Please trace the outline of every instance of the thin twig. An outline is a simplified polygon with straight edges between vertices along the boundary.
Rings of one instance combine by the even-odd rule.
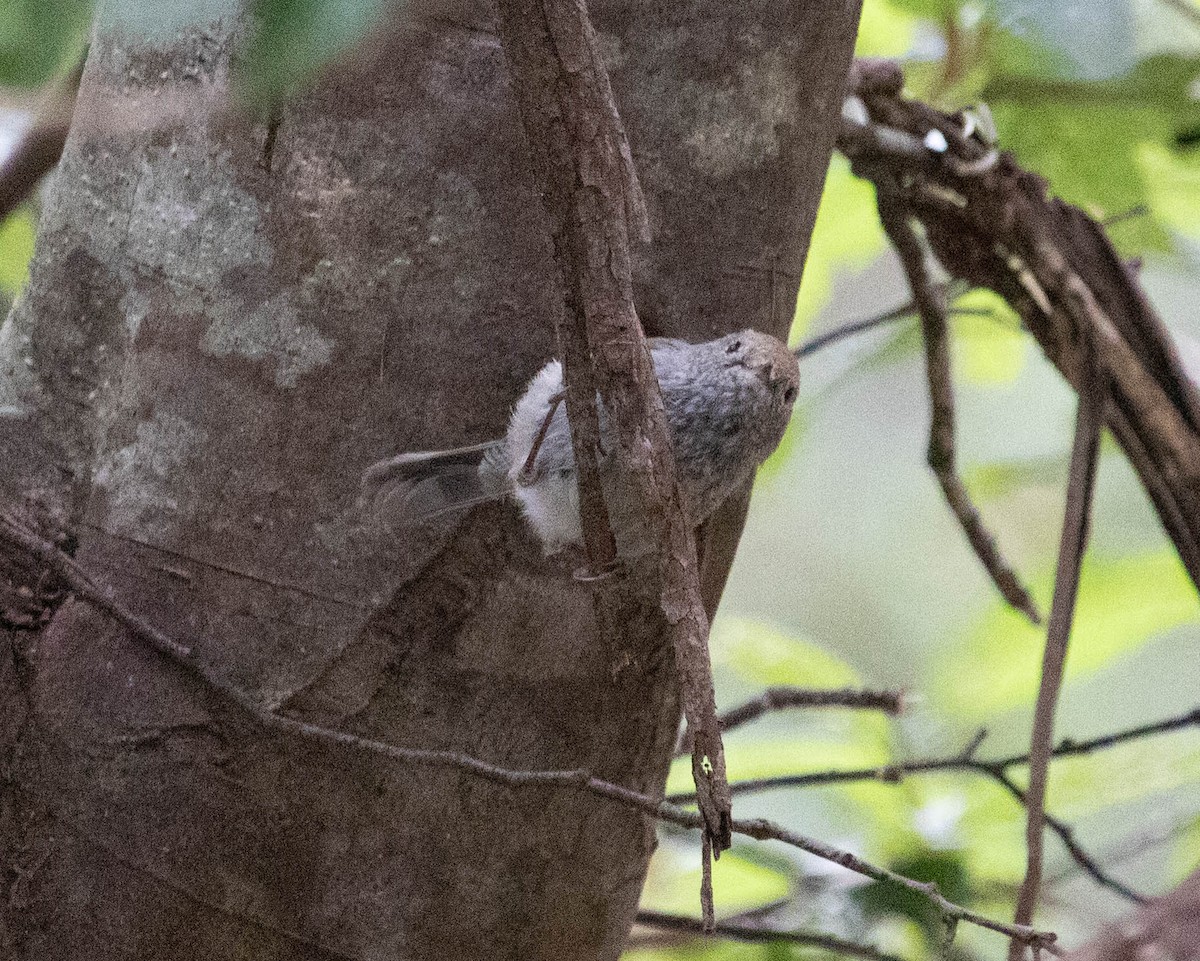
[[[1102,867],[1098,860],[1088,853],[1075,838],[1074,829],[1063,821],[1043,810],[1042,820],[1061,841],[1073,861],[1100,886],[1109,890],[1133,903],[1140,904],[1147,903],[1148,898],[1114,877]],[[993,774],[993,779],[1010,793],[1021,806],[1027,806],[1027,794],[1006,774]]]
[[[566,396],[566,391],[558,391],[549,398],[548,409],[530,448],[528,455],[517,477],[517,482],[522,485],[530,485],[537,479],[536,466],[536,460],[547,433],[560,404]]]
[[[816,787],[867,781],[898,784],[907,776],[950,771],[966,771],[985,775],[1005,787],[1020,803],[1024,804],[1024,793],[1007,774],[1009,768],[1029,764],[1029,753],[1017,754],[991,761],[976,759],[969,750],[945,757],[910,761],[875,767],[805,773],[739,781],[730,785],[735,796],[781,789]],[[1086,740],[1062,739],[1051,754],[1057,758],[1081,756],[1147,737],[1200,726],[1200,707],[1178,716]],[[1099,884],[1135,902],[1144,902],[1146,898],[1110,876],[1077,844],[1070,827],[1047,814],[1046,823],[1062,840],[1076,862]],[[693,800],[691,793],[676,793],[665,798],[669,803],[684,804]]]
[[[865,710],[877,710],[887,714],[899,715],[903,708],[903,693],[899,691],[860,689],[821,690],[783,686],[770,687],[756,697],[719,715],[719,721],[723,734],[769,713],[790,708],[819,708],[838,707]],[[690,753],[691,742],[686,730],[681,732],[676,748],[676,756]]]
[[[1064,674],[1070,632],[1073,621],[1082,561],[1087,541],[1107,389],[1093,353],[1085,343],[1078,387],[1078,409],[1053,597],[1031,739],[1029,785],[1025,796],[1027,865],[1025,877],[1019,891],[1014,920],[1028,924],[1034,915],[1041,883],[1043,860],[1043,826],[1049,764],[1052,755],[1054,715]],[[1024,948],[1010,944],[1009,961],[1020,961]]]
[[[899,255],[919,310],[924,338],[931,411],[928,462],[942,489],[946,500],[975,553],[1005,600],[1035,623],[1040,623],[1040,615],[1028,591],[1001,554],[956,470],[955,420],[945,295],[931,280],[926,263],[925,253],[902,205],[882,190],[878,192],[878,209],[885,231]]]
[[[766,926],[743,924],[732,921],[718,922],[711,932],[705,932],[702,919],[653,911],[642,910],[637,913],[636,923],[645,927],[700,935],[706,933],[723,939],[747,943],[776,943],[808,946],[847,956],[882,961],[901,961],[898,957],[869,946],[822,933],[791,929],[774,929]]]
[[[794,352],[798,359],[804,359],[840,341],[898,321],[917,316],[918,309],[916,303],[911,301],[876,316],[848,323],[814,336],[800,345]],[[947,312],[952,315],[973,316],[990,316],[993,312],[986,308],[950,307]],[[948,299],[952,300],[968,291],[968,286],[960,281],[954,281],[942,286]]]
[[[1140,203],[1132,206],[1127,209],[1103,218],[1100,222],[1103,227],[1108,228],[1119,225],[1128,221],[1149,216],[1151,212],[1148,204]]]
[[[880,194],[894,197],[906,215],[920,221],[932,251],[951,276],[997,292],[1015,309],[1049,360],[1074,387],[1079,367],[1080,331],[1086,332],[1109,376],[1108,424],[1141,479],[1194,584],[1200,589],[1200,391],[1187,372],[1169,332],[1153,309],[1134,273],[1113,247],[1102,226],[1082,210],[1049,195],[1047,182],[1004,153],[983,176],[961,176],[961,162],[970,162],[986,147],[970,139],[947,139],[947,151],[917,150],[932,129],[954,129],[961,121],[902,95],[903,73],[892,61],[858,60],[852,70],[847,109],[853,120],[845,124],[839,144],[857,174],[874,182]],[[1172,3],[1187,16],[1196,17],[1193,4]]]
[[[801,344],[794,352],[798,359],[804,359],[836,343],[865,332],[915,316],[915,305],[910,302],[879,315],[839,326],[815,336]]]
[[[98,585],[91,576],[55,545],[39,536],[18,518],[4,510],[0,515],[0,523],[5,535],[34,556],[51,570],[79,596],[127,627],[134,634],[147,640],[158,650],[178,659],[189,659],[192,653],[190,648],[176,641],[125,607],[113,597],[111,591]]]
[[[905,776],[959,770],[990,774],[1029,764],[1029,753],[1016,754],[990,761],[978,759],[964,752],[938,758],[922,759],[872,767],[793,774],[734,782],[730,788],[736,794],[749,794],[784,788],[821,786],[870,780],[898,784]],[[1051,752],[1055,758],[1082,756],[1148,737],[1194,727],[1200,728],[1200,706],[1175,717],[1081,741],[1065,738]],[[687,803],[695,797],[689,793],[667,795],[667,800],[672,803]]]
[[[246,691],[220,677],[194,657],[187,648],[97,589],[92,576],[53,545],[7,514],[0,514],[0,531],[44,560],[85,600],[111,616],[137,638],[247,714],[266,729],[407,764],[428,765],[458,770],[510,787],[546,786],[582,790],[638,811],[658,820],[709,834],[709,825],[702,814],[595,777],[586,769],[552,770],[512,770],[452,751],[409,748],[369,739],[274,712]],[[918,893],[930,901],[947,921],[966,921],[1059,955],[1054,934],[992,919],[947,900],[934,884],[917,881],[764,819],[731,819],[730,832],[758,840],[775,840],[879,882],[896,885]]]
[[[701,923],[703,933],[712,934],[715,930],[715,911],[712,881],[712,866],[713,854],[711,833],[706,829],[701,836],[701,865],[702,875],[700,893],[700,899],[702,916]]]

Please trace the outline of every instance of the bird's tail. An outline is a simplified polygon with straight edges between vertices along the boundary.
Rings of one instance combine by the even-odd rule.
[[[508,491],[505,471],[484,466],[497,463],[504,441],[500,439],[476,445],[446,450],[405,453],[376,463],[365,472],[361,481],[362,503],[389,526],[395,528],[410,526],[452,511],[463,509],[503,497]]]

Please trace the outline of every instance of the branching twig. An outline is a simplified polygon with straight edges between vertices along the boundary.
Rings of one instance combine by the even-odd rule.
[[[1074,862],[1100,886],[1112,891],[1125,899],[1138,904],[1145,903],[1149,899],[1114,877],[1091,855],[1076,840],[1073,828],[1060,819],[1042,810],[1041,821],[1058,836]],[[1000,773],[991,775],[994,780],[1008,791],[1022,807],[1027,805],[1027,794],[1006,774]]]
[[[1118,256],[1101,225],[1078,208],[1048,196],[1047,183],[974,134],[963,120],[902,96],[903,76],[894,62],[860,60],[853,73],[840,144],[858,174],[876,183],[884,222],[921,224],[931,249],[952,277],[998,292],[1016,310],[1045,353],[1081,396],[1081,415],[1095,406],[1134,466],[1194,584],[1200,589],[1200,391],[1184,368],[1175,345],[1139,287],[1135,271]],[[1037,719],[1040,760],[1034,764],[1029,801],[1030,874],[1022,892],[1021,918],[1032,910],[1040,853],[1040,812],[1056,670],[1049,654]],[[1059,609],[1052,637],[1065,643],[1077,559],[1073,548],[1063,547],[1055,596]],[[1059,830],[1074,857],[1090,871],[1066,830]],[[1105,381],[1095,389],[1090,376],[1095,366],[1104,371]],[[1075,503],[1087,485],[1074,481]],[[908,265],[903,236],[897,247]],[[1102,396],[1093,404],[1092,389]]]
[[[77,595],[125,626],[134,634],[149,642],[156,649],[177,659],[189,659],[192,653],[190,648],[178,642],[129,610],[111,596],[111,592],[102,588],[66,554],[55,545],[39,536],[17,517],[3,510],[0,514],[0,536],[6,537],[31,554],[52,571]]]
[[[1031,739],[1029,786],[1025,796],[1027,865],[1014,916],[1018,924],[1031,922],[1040,890],[1043,856],[1043,825],[1049,763],[1052,755],[1054,714],[1062,682],[1084,551],[1086,546],[1106,394],[1103,375],[1090,348],[1085,344],[1080,356],[1085,360],[1079,373],[1079,403],[1053,597]],[[1019,961],[1024,948],[1010,945],[1008,961]]]
[[[0,536],[7,536],[43,560],[86,601],[97,605],[138,638],[269,730],[332,747],[338,747],[409,764],[431,765],[462,771],[512,788],[538,786],[583,790],[665,822],[710,834],[708,823],[701,814],[596,777],[587,770],[511,770],[457,752],[403,747],[320,726],[272,711],[246,691],[216,675],[190,653],[188,649],[99,591],[90,575],[61,551],[7,514],[1,514]],[[947,900],[935,885],[909,878],[765,819],[730,820],[730,832],[758,840],[774,840],[832,862],[867,878],[911,890],[928,899],[948,923],[965,921],[1057,954],[1054,934],[991,919]]]
[[[874,182],[881,197],[902,207],[904,216],[920,221],[933,252],[953,278],[996,291],[1011,304],[1049,358],[1073,386],[1078,386],[1080,344],[1089,341],[1109,377],[1107,422],[1137,472],[1194,583],[1200,588],[1200,392],[1185,370],[1171,338],[1138,285],[1136,276],[1116,253],[1101,226],[1080,209],[1048,196],[1046,182],[965,130],[962,119],[902,97],[903,75],[893,62],[861,60],[855,64],[839,145],[858,174]],[[932,130],[940,134],[940,151],[925,146]]]
[[[879,212],[885,231],[899,254],[921,317],[930,399],[930,426],[928,461],[943,491],[946,500],[975,553],[1005,600],[1035,623],[1040,623],[1040,617],[1029,593],[997,548],[956,469],[955,438],[955,417],[949,348],[947,310],[944,292],[930,279],[923,249],[902,206],[881,189],[878,195]]]
[[[782,930],[760,925],[741,924],[731,920],[716,924],[710,934],[723,939],[747,943],[777,943],[801,945],[818,948],[832,953],[878,961],[901,961],[896,956],[871,947],[826,934],[799,930]],[[638,913],[636,923],[643,926],[668,931],[673,931],[699,935],[705,933],[702,920],[679,915],[643,910]]]
[[[813,708],[836,707],[866,710],[875,710],[894,715],[901,713],[903,706],[903,695],[900,691],[858,689],[824,690],[779,686],[767,689],[760,695],[719,715],[719,722],[723,733],[755,720],[768,713],[789,708]],[[692,747],[686,729],[681,732],[676,748],[676,756],[688,753]]]

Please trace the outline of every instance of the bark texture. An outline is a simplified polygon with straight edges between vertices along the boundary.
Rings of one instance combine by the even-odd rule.
[[[392,451],[472,443],[499,434],[523,382],[553,353],[552,324],[561,296],[490,7],[418,5],[266,126],[239,119],[228,110],[229,63],[244,21],[234,0],[162,7],[116,0],[103,6],[63,163],[47,193],[31,286],[0,332],[0,446],[5,506],[66,547],[128,607],[195,651],[205,668],[295,716],[401,745],[454,750],[514,768],[580,768],[645,792],[660,791],[678,729],[670,647],[649,643],[627,664],[597,641],[589,589],[570,578],[581,558],[544,559],[510,506],[484,508],[402,539],[369,527],[354,505],[363,466]],[[13,548],[1,548],[5,638],[0,663],[2,950],[6,958],[555,958],[616,958],[630,923],[654,839],[654,826],[630,811],[569,790],[507,789],[450,770],[408,768],[265,732],[187,673],[151,652],[100,611],[44,581]],[[592,11],[646,193],[654,239],[635,266],[638,301],[650,332],[704,339],[749,325],[784,334],[830,149],[858,11],[843,0],[682,1],[670,4],[596,3]],[[714,609],[739,534],[744,498],[713,521],[703,541],[706,605]]]

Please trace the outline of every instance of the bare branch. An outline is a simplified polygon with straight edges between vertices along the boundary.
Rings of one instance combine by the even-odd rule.
[[[901,961],[898,957],[871,947],[826,934],[799,930],[776,929],[766,926],[725,921],[717,923],[709,934],[723,939],[747,943],[780,943],[816,947],[832,953],[878,961]],[[636,923],[649,928],[700,935],[705,933],[702,920],[674,914],[642,910],[637,913]]]
[[[1072,385],[1078,387],[1081,343],[1091,343],[1109,378],[1106,421],[1138,473],[1193,582],[1200,588],[1200,392],[1184,369],[1176,347],[1137,282],[1136,275],[1120,257],[1098,223],[1078,208],[1048,196],[1046,182],[964,130],[962,119],[901,96],[903,76],[895,62],[860,60],[855,65],[839,145],[858,172],[922,225],[932,250],[952,277],[996,291],[1012,305],[1048,357]],[[943,135],[943,150],[913,150],[934,130]]]
[[[885,231],[899,255],[919,310],[925,346],[931,413],[928,462],[939,482],[946,500],[975,553],[1005,600],[1035,623],[1040,623],[1040,615],[1029,593],[997,548],[956,469],[955,438],[955,417],[949,348],[947,310],[944,293],[930,279],[923,249],[903,207],[881,189],[878,193],[878,208]]]
[[[759,696],[721,714],[718,719],[723,733],[755,720],[768,713],[791,708],[820,708],[837,707],[866,710],[877,710],[895,716],[903,711],[903,695],[901,691],[857,689],[825,690],[779,686],[769,688]],[[686,730],[681,733],[676,749],[676,756],[688,753],[691,749],[691,742]]]
[[[1018,923],[1029,923],[1034,914],[1041,883],[1043,855],[1043,826],[1049,764],[1052,754],[1053,726],[1055,710],[1062,683],[1082,561],[1088,536],[1090,511],[1095,482],[1106,391],[1103,374],[1097,367],[1093,353],[1085,347],[1081,354],[1085,361],[1079,375],[1079,400],[1063,526],[1061,536],[1053,597],[1031,739],[1029,786],[1025,796],[1027,865],[1014,917]],[[1009,961],[1020,961],[1023,948],[1010,945]]]

